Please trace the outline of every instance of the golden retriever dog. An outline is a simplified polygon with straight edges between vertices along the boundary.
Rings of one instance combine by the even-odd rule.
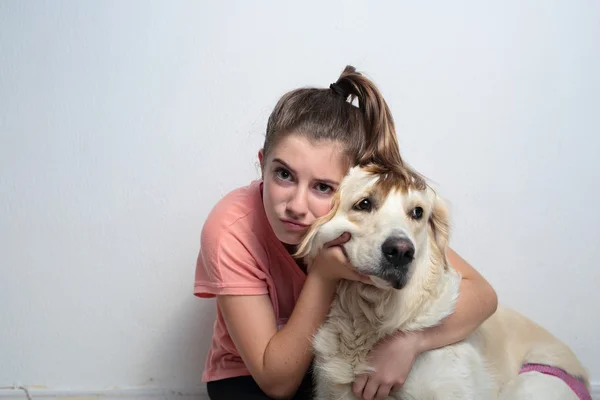
[[[320,400],[355,399],[351,386],[356,376],[371,371],[366,359],[369,352],[380,339],[399,331],[408,332],[434,326],[453,313],[458,296],[461,277],[448,262],[446,255],[449,238],[449,215],[443,201],[421,176],[409,169],[393,170],[375,165],[353,167],[340,185],[331,212],[315,222],[298,248],[296,256],[312,260],[325,243],[348,231],[352,238],[342,247],[355,270],[370,277],[372,284],[352,281],[341,281],[327,318],[315,335],[313,343],[315,355],[314,366],[316,398]],[[514,310],[499,306],[497,312],[485,322],[467,339],[452,345],[423,353],[417,358],[403,386],[391,393],[389,399],[419,400],[423,399],[468,400],[502,399],[506,400],[545,399],[577,400],[589,396],[589,381],[586,371],[570,348],[546,330]],[[533,371],[523,370],[522,366],[529,366]]]

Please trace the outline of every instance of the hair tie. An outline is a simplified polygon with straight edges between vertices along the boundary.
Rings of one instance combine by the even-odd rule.
[[[333,83],[329,86],[331,90],[332,90],[338,95],[345,99],[347,99],[349,95],[346,91],[344,91],[337,83]]]

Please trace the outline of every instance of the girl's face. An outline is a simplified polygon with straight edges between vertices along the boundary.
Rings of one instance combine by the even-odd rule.
[[[264,184],[263,191],[263,198],[264,208],[268,219],[276,235],[281,242],[292,245],[298,244],[312,223],[318,218],[326,214],[331,208],[332,197],[349,168],[347,157],[343,154],[342,147],[339,143],[326,141],[312,142],[300,135],[290,134],[283,138],[273,147],[268,155],[267,159],[263,159],[262,149],[259,153],[259,159],[262,167]]]

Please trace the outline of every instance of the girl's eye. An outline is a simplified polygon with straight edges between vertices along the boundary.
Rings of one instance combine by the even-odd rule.
[[[277,168],[279,169],[276,169],[275,173],[277,177],[278,178],[285,181],[285,180],[289,180],[291,178],[291,174],[286,170],[281,168]]]
[[[333,191],[333,188],[329,185],[323,183],[319,183],[316,187],[317,191],[321,192],[322,193],[328,193]]]

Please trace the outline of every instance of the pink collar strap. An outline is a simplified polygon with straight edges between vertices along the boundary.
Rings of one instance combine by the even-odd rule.
[[[559,368],[547,365],[530,363],[522,366],[520,373],[522,373],[534,371],[557,377],[565,382],[581,400],[593,400],[584,382],[570,375],[563,370]]]

